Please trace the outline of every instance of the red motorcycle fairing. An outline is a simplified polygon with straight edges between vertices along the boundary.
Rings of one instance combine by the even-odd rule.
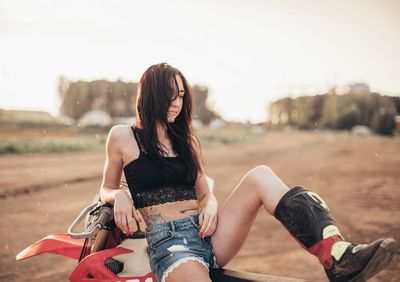
[[[25,259],[44,253],[51,253],[60,255],[78,260],[80,256],[85,239],[75,239],[71,238],[68,234],[60,233],[58,234],[51,234],[34,243],[23,250],[17,254],[16,258],[18,261]],[[90,247],[88,245],[88,252]]]
[[[116,248],[108,249],[96,252],[87,256],[82,260],[71,274],[70,273],[69,280],[72,282],[128,282],[155,282],[156,280],[151,272],[144,276],[136,277],[120,277],[115,274],[105,266],[105,261],[109,258],[121,254],[133,252],[134,251],[121,247]]]
[[[143,276],[137,277],[139,276],[120,277],[115,274],[105,266],[105,262],[107,259],[120,254],[128,253],[132,253],[132,250],[121,247],[117,247],[96,252],[89,255],[82,259],[68,278],[72,282],[128,282],[155,282],[156,280],[151,272]],[[73,239],[67,234],[61,233],[59,234],[51,234],[34,243],[16,255],[16,259],[19,261],[25,259],[44,253],[51,253],[60,255],[78,260],[80,256],[85,239]],[[90,246],[87,247],[87,252],[90,252]]]

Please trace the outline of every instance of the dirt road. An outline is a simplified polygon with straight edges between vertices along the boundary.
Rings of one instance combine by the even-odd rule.
[[[301,184],[318,193],[326,200],[344,236],[351,241],[367,242],[382,236],[392,236],[400,243],[400,138],[368,137],[358,137],[335,133],[273,132],[259,138],[251,144],[239,144],[203,150],[208,175],[216,180],[216,193],[220,206],[243,175],[254,166],[264,164],[269,166],[290,186]],[[25,247],[50,233],[65,232],[69,225],[82,208],[88,204],[100,187],[104,158],[103,154],[89,153],[70,153],[72,154],[5,156],[0,157],[0,172],[1,252],[0,281],[65,281],[76,263],[70,259],[48,254],[17,263],[14,256]],[[326,281],[325,275],[316,258],[301,249],[282,226],[261,208],[258,217],[244,246],[237,256],[228,264],[227,268],[275,275],[303,278],[313,281]],[[389,266],[371,281],[400,281],[400,257],[399,252]]]

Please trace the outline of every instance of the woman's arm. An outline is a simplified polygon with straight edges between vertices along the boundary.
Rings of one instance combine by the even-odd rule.
[[[110,131],[106,143],[106,159],[104,168],[103,173],[103,178],[100,190],[100,197],[101,201],[109,203],[113,205],[115,200],[115,194],[122,192],[119,186],[122,173],[122,156],[119,150],[118,145],[118,136],[120,133],[115,125]]]
[[[118,227],[126,234],[132,234],[134,231],[133,217],[138,221],[141,221],[140,215],[135,208],[130,197],[129,197],[125,188],[120,188],[120,181],[122,173],[123,163],[120,143],[124,134],[124,126],[114,126],[109,133],[106,144],[106,159],[103,174],[103,179],[100,190],[100,200],[114,205],[114,219]]]
[[[201,211],[199,216],[199,220],[200,230],[199,235],[204,238],[213,234],[217,226],[217,221],[218,203],[214,195],[209,187],[203,167],[203,163],[201,151],[200,146],[197,140],[193,137],[193,144],[199,161],[202,169],[199,173],[195,183],[196,193],[199,204]]]
[[[198,196],[199,204],[201,211],[199,216],[200,232],[200,237],[205,237],[209,236],[213,234],[217,226],[217,221],[218,203],[214,195],[209,188],[208,184],[206,180],[206,174],[201,174],[203,175],[199,176],[196,182],[196,192]]]

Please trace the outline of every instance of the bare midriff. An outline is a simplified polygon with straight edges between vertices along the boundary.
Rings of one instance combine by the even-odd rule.
[[[196,213],[199,209],[198,200],[185,200],[183,201],[179,201],[145,207],[140,209],[139,210],[143,218],[146,223],[147,227],[149,227],[155,224],[163,223],[168,222],[174,220],[178,220],[186,217]]]

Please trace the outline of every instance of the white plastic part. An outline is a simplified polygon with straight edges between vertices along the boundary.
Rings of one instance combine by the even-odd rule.
[[[126,239],[117,247],[121,247],[132,250],[134,252],[130,253],[122,254],[114,256],[113,258],[124,263],[124,267],[122,272],[117,275],[120,277],[143,276],[151,272],[148,253],[147,252],[147,242],[145,238],[140,239]]]

